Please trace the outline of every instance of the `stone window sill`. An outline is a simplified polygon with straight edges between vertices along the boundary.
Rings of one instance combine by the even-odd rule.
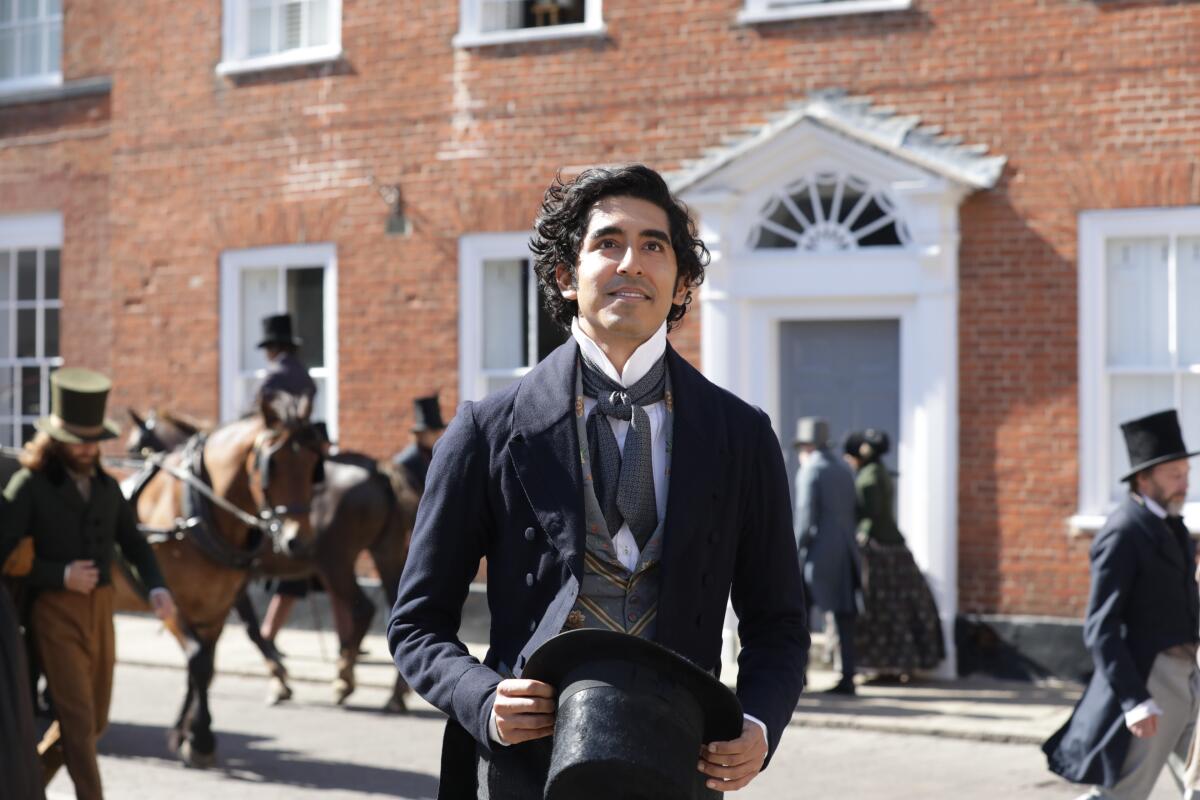
[[[462,31],[453,38],[452,43],[455,48],[467,48],[577,38],[596,38],[605,36],[607,32],[606,26],[602,24],[597,25],[586,23],[571,23],[567,24],[540,27],[486,32],[478,32]]]
[[[251,58],[222,61],[215,69],[216,75],[233,76],[298,66],[305,66],[338,61],[344,53],[339,44],[319,47],[308,48]]]
[[[110,94],[112,86],[112,78],[105,76],[80,79],[39,86],[9,89],[0,84],[0,106],[6,106],[53,102],[81,97]]]
[[[845,0],[841,2],[833,2],[800,4],[793,6],[768,9],[747,9],[739,12],[737,19],[739,24],[753,25],[801,19],[906,10],[912,7],[912,0]]]

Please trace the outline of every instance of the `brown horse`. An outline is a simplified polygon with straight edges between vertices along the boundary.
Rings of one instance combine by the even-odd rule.
[[[338,675],[334,683],[335,701],[342,704],[355,689],[354,667],[362,640],[367,632],[376,609],[357,582],[354,563],[363,549],[371,553],[389,604],[393,605],[400,575],[404,565],[419,497],[401,468],[387,461],[379,462],[363,454],[344,452],[326,457],[322,467],[323,479],[315,486],[311,520],[316,536],[310,572],[316,572],[328,590],[339,641]],[[135,425],[126,444],[129,453],[143,455],[176,448],[197,432],[197,422],[170,413],[152,411],[143,416],[129,410]],[[257,623],[251,621],[252,609],[238,609],[247,624],[247,632],[260,650],[276,683],[271,692],[277,697],[288,697],[291,693],[278,653],[257,635]],[[408,688],[398,673],[391,697],[384,709],[402,712]]]
[[[320,458],[313,429],[306,421],[308,401],[281,394],[262,400],[259,413],[218,428],[207,437],[194,439],[190,446],[160,457],[155,472],[142,482],[134,503],[140,523],[157,534],[151,536],[156,557],[178,609],[178,624],[171,630],[180,640],[187,658],[188,679],[187,696],[168,740],[188,765],[207,766],[215,762],[215,738],[211,730],[208,691],[214,672],[215,647],[230,609],[247,580],[248,569],[270,555],[282,571],[295,570],[311,555],[314,535],[309,516],[313,498],[313,480]],[[118,587],[118,608],[145,608],[144,602],[126,581],[114,580]]]

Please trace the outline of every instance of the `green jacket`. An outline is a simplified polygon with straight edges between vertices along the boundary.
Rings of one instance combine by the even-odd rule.
[[[882,544],[902,544],[904,539],[898,528],[893,512],[893,488],[890,476],[884,466],[878,462],[871,462],[860,468],[856,475],[855,482],[858,501],[858,531],[861,542],[862,538]]]
[[[137,570],[138,577],[147,589],[163,587],[164,582],[151,547],[138,532],[134,513],[115,479],[99,468],[92,479],[90,500],[86,503],[61,465],[54,464],[38,472],[22,469],[11,478],[4,492],[5,502],[0,509],[0,562],[8,555],[24,535],[33,536],[35,555],[32,570],[27,579],[30,587],[62,589],[65,566],[76,560],[93,560],[99,571],[99,585],[111,584],[111,565],[115,555],[114,545],[119,546],[125,559]]]

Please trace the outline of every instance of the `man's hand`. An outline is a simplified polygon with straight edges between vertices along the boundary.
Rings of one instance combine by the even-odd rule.
[[[710,777],[707,783],[709,788],[724,792],[733,791],[743,788],[761,771],[768,752],[768,746],[761,726],[749,720],[744,720],[742,732],[738,739],[722,742],[714,742],[702,747],[698,770]]]
[[[1155,736],[1157,732],[1158,722],[1158,715],[1152,715],[1128,727],[1136,738],[1149,738]]]
[[[514,744],[552,735],[554,731],[556,704],[554,687],[539,681],[520,679],[507,679],[499,682],[493,709],[499,734],[503,744]]]
[[[159,589],[151,590],[149,599],[154,613],[159,620],[166,621],[171,619],[175,616],[176,610],[172,595],[167,589]]]
[[[64,579],[64,585],[66,589],[83,594],[90,594],[96,587],[99,577],[99,571],[92,560],[75,560],[68,565]]]

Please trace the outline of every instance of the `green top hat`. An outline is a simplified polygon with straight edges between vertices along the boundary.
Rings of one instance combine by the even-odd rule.
[[[104,417],[107,398],[112,382],[100,373],[81,368],[62,368],[50,375],[51,403],[51,414],[34,422],[35,428],[62,442],[74,444],[110,439],[119,436],[120,430],[116,423]]]

